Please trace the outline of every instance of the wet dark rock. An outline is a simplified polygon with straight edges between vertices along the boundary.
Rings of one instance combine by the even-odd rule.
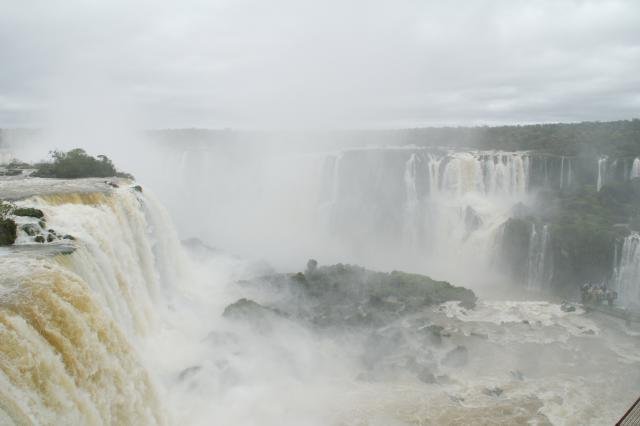
[[[46,226],[46,221],[43,219],[38,222],[38,223],[40,227],[40,228],[44,229]]]
[[[576,311],[576,307],[571,304],[567,302],[563,301],[560,306],[560,309],[564,312],[574,312]]]
[[[467,206],[465,210],[465,216],[464,216],[466,236],[479,229],[483,222],[480,216],[471,206]]]
[[[202,370],[202,366],[191,366],[181,371],[178,376],[178,380],[183,381],[187,379],[192,377],[200,371]]]
[[[45,237],[41,235],[39,235],[34,238],[34,240],[35,242],[40,243],[44,243],[45,241]]]
[[[14,220],[9,218],[0,218],[0,246],[5,246],[14,244],[17,237],[17,226]]]
[[[66,234],[61,238],[68,240],[75,240],[77,239],[73,236],[68,234]]]
[[[493,387],[489,388],[482,389],[482,393],[488,396],[495,397],[499,397],[503,394],[503,390],[499,387]]]
[[[55,241],[56,238],[54,234],[50,233],[49,233],[46,238],[47,242],[51,242]]]
[[[104,183],[112,187],[113,188],[119,188],[119,185],[116,183],[112,181],[105,181]]]
[[[22,174],[22,170],[14,169],[6,169],[8,170],[4,170],[0,171],[0,176],[15,176],[20,175]]]
[[[44,213],[39,209],[34,208],[30,208],[26,207],[28,208],[15,208],[12,213],[16,216],[31,217],[35,218],[40,219],[44,217]]]
[[[138,192],[142,193],[143,191],[142,187],[140,185],[136,185],[132,187],[132,189]]]
[[[468,351],[466,347],[460,345],[448,352],[443,359],[442,364],[446,366],[456,368],[464,366],[468,363]]]
[[[35,224],[25,224],[21,226],[21,230],[22,230],[28,235],[33,237],[40,233],[40,228]]]

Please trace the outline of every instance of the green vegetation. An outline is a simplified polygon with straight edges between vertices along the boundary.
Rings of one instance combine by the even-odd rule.
[[[98,155],[97,158],[90,156],[82,149],[77,148],[67,152],[57,151],[51,152],[52,162],[45,162],[36,165],[37,170],[32,176],[51,178],[65,178],[69,179],[95,177],[116,177],[133,178],[130,174],[118,172],[110,159],[103,155]]]
[[[534,150],[556,154],[573,156],[581,154],[588,155],[604,154],[617,157],[640,156],[640,119],[606,122],[558,123],[553,124],[525,125],[490,127],[466,127],[430,128],[390,131],[400,135],[404,143],[417,145],[471,147],[482,149],[521,150]]]
[[[549,256],[553,263],[553,287],[562,293],[563,289],[569,292],[577,285],[587,282],[605,282],[610,278],[616,244],[632,230],[640,230],[640,178],[632,181],[613,182],[606,185],[598,192],[592,184],[571,188],[560,191],[549,190],[540,192],[534,208],[519,207],[517,215],[504,224],[501,261],[514,278],[521,280],[526,276],[530,235],[532,225],[545,223],[550,225],[551,244]]]
[[[21,216],[38,218],[39,219],[44,217],[44,213],[39,209],[27,207],[25,208],[15,208],[12,213],[16,216]]]
[[[637,224],[640,218],[640,180],[631,182],[615,183],[605,186],[598,192],[591,186],[585,186],[577,190],[546,197],[546,205],[551,206],[547,212],[552,231],[556,279],[560,281],[580,282],[589,281],[602,281],[608,278],[613,263],[614,247],[616,239],[628,233],[633,224]]]
[[[318,267],[316,260],[309,260],[305,273],[279,274],[272,274],[249,281],[242,282],[243,286],[269,287],[271,293],[284,295],[283,300],[276,301],[267,306],[260,305],[250,300],[242,299],[226,308],[224,315],[228,317],[259,318],[276,315],[282,318],[297,318],[319,327],[361,327],[378,326],[395,320],[405,315],[419,312],[427,307],[449,301],[460,301],[462,305],[468,308],[475,306],[476,296],[471,290],[451,285],[447,282],[433,280],[426,276],[396,271],[388,273],[370,271],[358,266],[341,264]]]

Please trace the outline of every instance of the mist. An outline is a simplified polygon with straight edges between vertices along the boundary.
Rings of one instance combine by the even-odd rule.
[[[637,398],[639,375],[640,261],[640,76],[640,4],[632,1],[399,1],[277,1],[97,2],[0,2],[0,191],[1,219],[15,221],[14,247],[0,247],[0,341],[0,424],[53,424],[320,425],[613,424]],[[77,148],[92,156],[105,155],[133,178],[98,175],[75,179],[37,176],[40,161],[51,161],[50,152]],[[48,386],[38,385],[42,365]]]

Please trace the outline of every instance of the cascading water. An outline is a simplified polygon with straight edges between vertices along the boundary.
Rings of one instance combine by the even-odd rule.
[[[460,268],[454,267],[460,260],[479,268],[487,267],[496,243],[496,232],[508,217],[511,207],[526,196],[529,183],[530,159],[527,152],[473,151],[449,151],[410,148],[402,149],[344,150],[340,155],[340,192],[333,191],[331,216],[335,218],[331,233],[359,247],[368,247],[368,255],[377,252],[388,253],[390,247],[395,247],[399,259],[393,258],[393,262],[415,270],[430,270],[448,277],[450,272],[460,273]],[[335,172],[335,154],[325,160]],[[338,177],[334,173],[330,178],[334,186]],[[367,258],[357,261],[368,263]]]
[[[614,283],[620,302],[626,306],[631,306],[636,307],[640,306],[640,234],[633,233],[625,238],[619,255],[616,255],[617,261],[617,267],[615,270]]]
[[[417,242],[415,233],[417,216],[417,210],[419,201],[416,183],[417,163],[417,157],[414,152],[406,163],[404,175],[405,193],[406,199],[404,209],[404,235],[407,242],[411,247],[415,247]]]
[[[549,242],[550,244],[548,225],[545,223],[540,231],[539,225],[533,223],[531,227],[531,232],[529,242],[527,289],[531,291],[539,292],[545,289],[551,280],[550,263],[551,260],[548,255]]]
[[[630,174],[630,179],[632,179],[640,177],[640,158],[635,158],[632,164],[632,166]]]
[[[607,164],[607,157],[603,156],[598,159],[597,166],[597,180],[596,185],[597,191],[600,191],[602,187],[606,182]]]
[[[161,265],[179,266],[183,255],[170,223],[148,195],[143,196],[127,188],[106,193],[75,193],[35,197],[17,203],[37,207],[45,212],[48,226],[75,236],[75,252],[68,254],[34,256],[31,252],[16,251],[3,253],[0,260],[2,270],[0,308],[0,422],[5,424],[166,424],[167,416],[159,402],[158,393],[135,349],[139,339],[156,327],[158,307],[164,299],[161,282],[172,279]]]

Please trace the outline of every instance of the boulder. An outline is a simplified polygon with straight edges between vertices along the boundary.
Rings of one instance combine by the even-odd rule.
[[[201,366],[192,366],[183,370],[179,373],[178,378],[179,381],[183,381],[193,376],[203,369],[202,368]]]
[[[17,237],[17,226],[14,220],[7,218],[0,218],[0,246],[5,246],[14,244]]]
[[[503,390],[499,387],[493,387],[489,388],[483,388],[482,393],[488,396],[494,397],[498,397],[503,394]]]
[[[35,224],[28,223],[30,224],[25,224],[21,226],[21,230],[22,230],[28,235],[33,237],[40,233],[40,228]]]
[[[39,209],[27,207],[23,208],[15,208],[12,213],[16,216],[31,217],[37,218],[40,219],[44,217],[44,213]]]

